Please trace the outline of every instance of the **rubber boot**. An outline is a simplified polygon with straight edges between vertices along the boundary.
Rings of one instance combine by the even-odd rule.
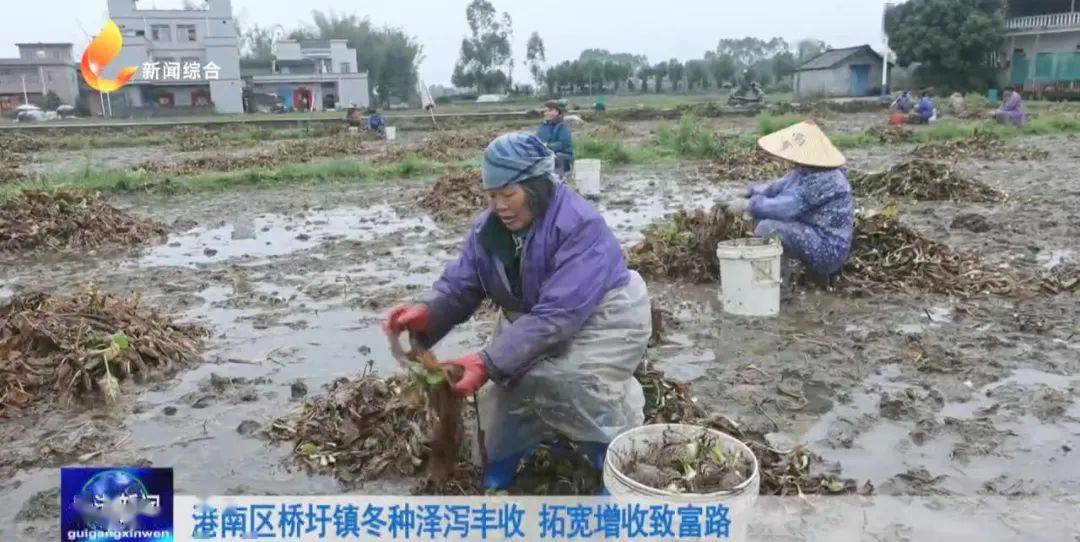
[[[508,489],[514,481],[521,462],[525,456],[530,454],[535,450],[534,446],[506,458],[498,460],[492,460],[484,467],[483,478],[483,485],[487,490],[494,491],[502,491]]]
[[[606,459],[606,455],[608,448],[608,443],[590,442],[585,442],[582,446],[589,461],[592,467],[601,473],[601,481],[603,478],[604,464]],[[603,496],[611,496],[602,482],[599,490],[596,495]]]

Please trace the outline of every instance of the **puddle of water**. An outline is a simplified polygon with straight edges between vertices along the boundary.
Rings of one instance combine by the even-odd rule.
[[[344,207],[314,210],[293,214],[262,214],[252,218],[240,218],[221,226],[212,228],[199,228],[180,234],[171,235],[165,244],[152,248],[136,262],[136,267],[173,266],[197,267],[230,260],[279,256],[310,248],[331,240],[370,240],[379,236],[416,228],[418,233],[427,233],[437,228],[430,218],[402,217],[388,204],[379,204],[369,207]]]
[[[625,244],[636,243],[642,239],[641,230],[653,222],[679,210],[709,209],[716,203],[734,195],[737,190],[735,186],[725,187],[708,183],[686,183],[675,180],[652,178],[639,178],[620,182],[620,193],[631,193],[630,197],[619,199],[603,199],[598,203],[598,207],[607,224],[614,232],[620,243]]]
[[[974,399],[964,402],[947,402],[941,411],[941,416],[962,419],[970,419],[981,409],[992,406],[996,400],[990,395],[995,390],[1011,384],[1018,384],[1024,386],[1031,386],[1044,385],[1053,389],[1061,391],[1067,390],[1070,385],[1069,377],[1028,368],[1017,368],[1010,376],[982,387],[974,395]]]
[[[870,480],[876,485],[910,469],[926,468],[933,476],[949,475],[939,486],[955,492],[972,495],[983,489],[982,485],[1005,474],[1009,481],[1021,481],[1026,484],[1044,484],[1075,491],[1080,485],[1080,454],[1066,452],[1062,446],[1076,448],[1080,438],[1080,424],[1068,420],[1052,424],[1043,423],[1031,415],[1024,415],[1013,421],[995,423],[995,429],[1002,432],[995,451],[988,455],[973,455],[960,462],[953,457],[953,449],[964,439],[957,432],[944,429],[918,446],[908,436],[915,427],[913,422],[891,420],[880,417],[854,438],[850,448],[834,447],[828,444],[829,429],[866,414],[877,414],[882,394],[904,390],[910,386],[900,378],[898,366],[885,366],[881,372],[866,379],[860,392],[851,394],[851,401],[837,405],[807,429],[798,442],[806,442],[827,462],[839,462],[845,477],[851,477],[859,481]],[[937,423],[944,423],[945,417],[968,421],[981,409],[993,404],[994,399],[985,394],[1010,383],[1028,386],[1045,385],[1062,391],[1069,387],[1069,378],[1024,367],[1008,377],[978,390],[973,401],[947,403],[935,416]],[[1071,414],[1080,413],[1080,405],[1073,405]]]
[[[1075,250],[1071,249],[1051,249],[1053,250],[1043,251],[1038,254],[1036,261],[1046,269],[1050,269],[1059,265],[1075,263],[1077,260],[1077,254]]]
[[[716,366],[715,353],[711,350],[687,349],[678,345],[664,345],[651,350],[657,360],[655,364],[656,368],[664,373],[668,377],[680,382],[692,382],[705,377],[709,368]]]

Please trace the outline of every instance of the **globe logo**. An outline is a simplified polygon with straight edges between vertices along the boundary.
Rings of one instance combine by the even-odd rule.
[[[87,528],[92,530],[114,532],[129,532],[137,530],[139,516],[154,517],[161,513],[160,496],[149,494],[143,482],[128,472],[121,470],[109,470],[97,474],[87,481],[74,497],[73,506],[80,514]]]

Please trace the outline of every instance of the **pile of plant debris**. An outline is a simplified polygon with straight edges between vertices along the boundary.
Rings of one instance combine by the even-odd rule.
[[[967,297],[985,293],[1008,294],[1017,287],[1015,279],[1004,273],[985,268],[977,259],[957,253],[947,246],[927,239],[885,214],[877,214],[872,216],[857,215],[850,259],[841,272],[840,283],[862,290],[871,290],[883,287],[896,290],[917,289],[943,294]]]
[[[630,248],[627,256],[630,267],[648,276],[696,282],[706,282],[719,280],[719,263],[716,256],[717,244],[722,241],[752,236],[753,225],[743,217],[730,214],[719,204],[710,211],[698,210],[692,213],[680,210],[669,220],[655,222],[643,230],[644,240]]]
[[[579,132],[584,135],[597,138],[623,138],[635,136],[639,134],[627,124],[615,119],[604,117],[590,122],[580,129]]]
[[[185,126],[174,131],[172,135],[172,146],[178,150],[186,152],[197,151],[219,148],[222,144],[221,138],[219,132],[213,131],[198,127],[191,127]]]
[[[64,400],[98,390],[109,403],[118,397],[120,379],[145,378],[157,373],[167,374],[195,361],[206,331],[199,326],[178,324],[155,310],[141,306],[139,295],[125,298],[109,295],[88,285],[72,296],[53,296],[37,293],[16,296],[0,309],[0,414],[25,407],[57,394]]]
[[[18,168],[29,160],[25,154],[39,151],[45,148],[45,144],[39,139],[24,134],[13,133],[0,135],[0,184],[21,180],[26,177]]]
[[[276,143],[273,149],[238,155],[226,154],[202,156],[186,159],[178,162],[146,161],[135,167],[138,172],[157,174],[190,175],[209,171],[226,172],[254,168],[263,168],[295,163],[307,163],[319,158],[328,158],[342,156],[354,156],[364,153],[362,136],[344,136],[289,140]]]
[[[452,131],[441,131],[425,136],[419,143],[408,145],[395,146],[383,154],[375,158],[375,162],[382,164],[397,162],[407,157],[417,157],[438,162],[451,163],[470,159],[479,155],[500,133],[492,130],[454,130]]]
[[[332,474],[344,482],[352,484],[374,479],[390,474],[401,476],[420,476],[428,467],[432,457],[431,440],[435,426],[422,385],[412,377],[398,376],[383,380],[368,369],[357,379],[339,379],[332,384],[327,394],[310,400],[295,419],[280,419],[274,422],[267,433],[274,440],[294,442],[293,457],[312,471]],[[461,459],[447,478],[438,483],[425,476],[416,491],[422,493],[473,495],[483,493],[477,468]]]
[[[24,191],[0,205],[0,252],[36,249],[90,249],[110,246],[115,247],[132,246],[163,237],[167,231],[162,224],[136,216],[111,206],[99,193],[75,190],[39,191]]]
[[[9,133],[0,135],[0,155],[8,155],[11,153],[17,153],[22,154],[36,152],[43,150],[46,146],[45,142],[35,137],[19,133]]]
[[[849,171],[847,177],[856,194],[864,196],[887,196],[908,197],[920,201],[937,201],[941,200],[983,202],[994,202],[1004,200],[1005,194],[976,181],[964,177],[951,167],[942,163],[916,159],[893,166],[887,171],[870,173],[854,170]]]
[[[970,137],[950,141],[934,142],[918,146],[912,151],[912,155],[926,159],[946,160],[955,161],[964,158],[986,160],[1041,160],[1049,157],[1049,153],[1045,151],[1024,148],[1007,145],[1001,136],[990,132],[976,130]]]
[[[791,168],[782,161],[755,147],[751,149],[740,150],[723,156],[702,167],[701,174],[710,179],[721,181],[765,181],[774,179],[786,173]]]
[[[914,141],[915,137],[915,133],[912,129],[901,126],[875,126],[866,130],[866,134],[874,138],[882,144],[889,144],[906,143]]]
[[[419,198],[419,206],[428,211],[439,220],[446,220],[459,219],[476,215],[488,205],[488,197],[482,187],[482,180],[478,170],[470,168],[462,171],[448,170]]]
[[[666,423],[680,423],[710,427],[734,437],[748,445],[758,460],[761,475],[760,494],[785,496],[789,495],[871,493],[874,489],[868,484],[860,488],[854,480],[840,478],[836,472],[823,472],[822,459],[799,446],[789,450],[778,450],[768,445],[764,433],[750,429],[722,415],[709,413],[695,402],[690,393],[690,385],[670,380],[660,371],[644,366],[635,375],[643,387],[646,401],[645,414],[645,424]]]

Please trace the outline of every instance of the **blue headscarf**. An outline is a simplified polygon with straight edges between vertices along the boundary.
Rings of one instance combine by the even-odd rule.
[[[485,151],[482,169],[482,176],[485,189],[495,189],[532,179],[541,178],[555,179],[555,155],[535,135],[523,133],[510,133],[500,136],[491,142]]]

